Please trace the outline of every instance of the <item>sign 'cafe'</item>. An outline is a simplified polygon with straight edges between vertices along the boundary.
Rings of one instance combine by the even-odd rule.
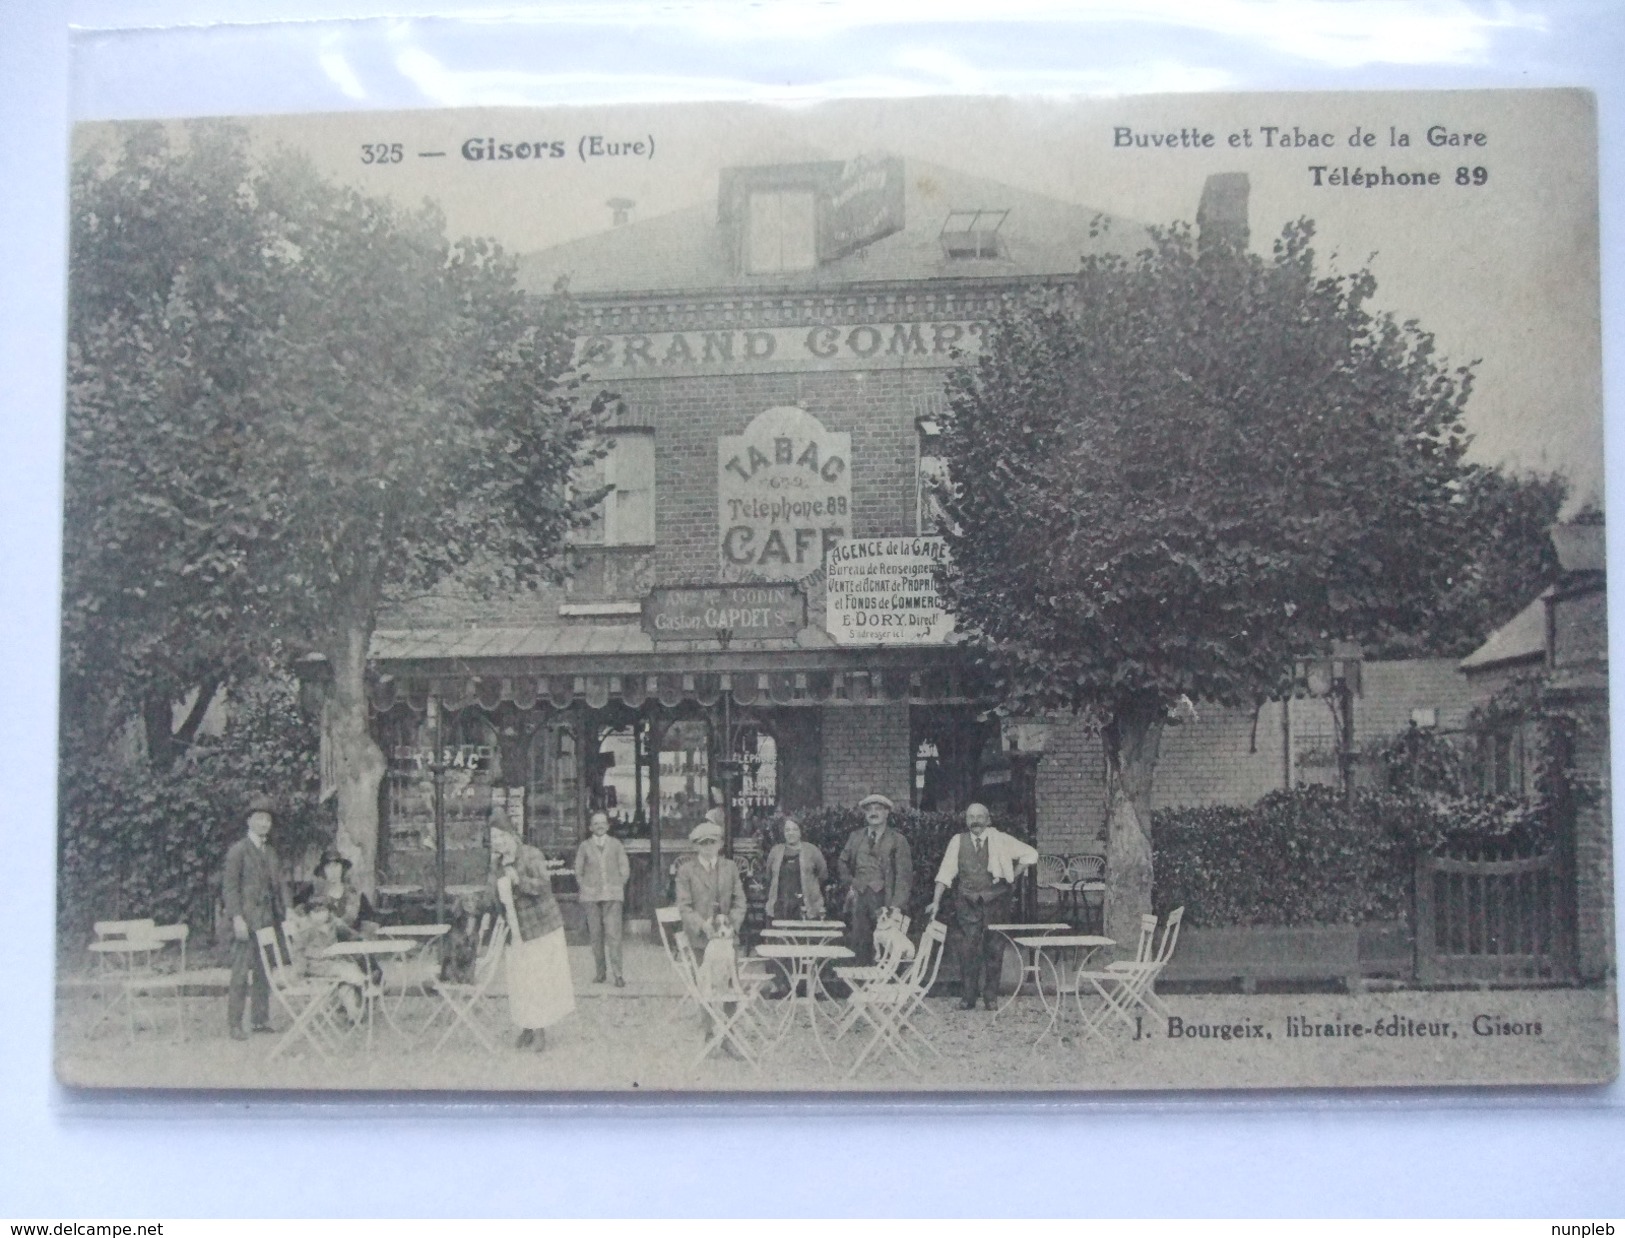
[[[610,384],[624,407],[596,482],[609,490],[603,508],[575,545],[569,584],[492,602],[445,592],[388,615],[375,638],[375,734],[389,759],[379,851],[384,882],[399,888],[433,885],[436,802],[444,824],[448,884],[484,880],[486,815],[499,806],[551,857],[569,860],[593,810],[608,811],[634,862],[630,913],[638,920],[671,898],[671,869],[706,810],[723,807],[733,853],[759,852],[776,815],[818,805],[853,805],[870,791],[925,808],[959,810],[973,797],[1010,810],[1010,763],[934,588],[941,553],[930,489],[946,368],[973,355],[986,323],[1010,295],[1075,270],[1080,253],[1137,249],[1144,231],[1093,211],[929,164],[883,157],[722,169],[715,201],[632,219],[594,235],[521,260],[521,277],[539,293],[566,276],[582,319],[577,358],[590,380]]]

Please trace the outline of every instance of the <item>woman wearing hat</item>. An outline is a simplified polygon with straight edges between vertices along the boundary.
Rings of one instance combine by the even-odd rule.
[[[376,919],[370,901],[350,883],[352,862],[335,848],[329,847],[322,854],[314,871],[312,901],[326,906],[335,922],[359,931],[364,923],[371,923]]]
[[[545,857],[539,849],[521,843],[505,813],[495,808],[489,817],[493,888],[508,917],[513,936],[504,959],[511,1021],[520,1029],[518,1048],[544,1049],[545,1030],[574,1011],[574,996],[561,913],[554,897]]]

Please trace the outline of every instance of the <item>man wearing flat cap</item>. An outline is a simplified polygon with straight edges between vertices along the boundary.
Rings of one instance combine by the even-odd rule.
[[[745,892],[737,863],[721,855],[723,828],[720,822],[721,810],[712,808],[704,819],[688,836],[696,845],[696,852],[681,863],[676,871],[676,898],[685,931],[697,958],[703,958],[706,947],[713,938],[720,936],[736,937],[743,925],[747,909]]]
[[[746,915],[746,896],[737,863],[721,855],[723,839],[722,810],[713,808],[688,836],[696,846],[696,853],[683,861],[676,871],[676,899],[685,933],[699,965],[698,981],[709,992],[723,992],[733,987],[737,973],[736,943]],[[708,1040],[715,1032],[709,1014],[705,1016],[705,1030]],[[730,1041],[719,1046],[726,1055],[738,1056]],[[730,1014],[734,1008],[731,1003],[723,1003],[724,1014]]]
[[[873,937],[880,910],[889,908],[905,915],[912,882],[912,857],[907,839],[889,823],[894,803],[882,794],[869,794],[859,802],[866,824],[849,835],[838,860],[840,876],[848,885],[847,907],[850,913],[847,946],[853,950],[858,965],[871,965],[875,959]]]
[[[260,929],[280,925],[288,905],[278,858],[266,840],[273,825],[273,805],[268,796],[256,796],[249,805],[246,835],[233,843],[226,854],[223,877],[223,902],[233,930],[231,976],[228,991],[228,1030],[233,1039],[247,1039],[242,1021],[252,976],[251,1018],[254,1032],[270,1032],[269,982],[255,935]]]

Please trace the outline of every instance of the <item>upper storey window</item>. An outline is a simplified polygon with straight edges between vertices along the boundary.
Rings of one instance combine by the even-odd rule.
[[[575,533],[573,540],[579,545],[626,546],[654,545],[655,539],[654,497],[654,433],[646,430],[617,430],[609,453],[584,472],[577,484],[580,491],[594,491],[607,486],[609,490],[602,502],[594,511],[591,524]]]
[[[746,240],[746,270],[754,274],[812,270],[817,260],[816,208],[814,194],[809,190],[752,191],[748,198]]]

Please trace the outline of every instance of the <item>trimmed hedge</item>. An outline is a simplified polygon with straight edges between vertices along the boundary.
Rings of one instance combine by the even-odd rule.
[[[1395,797],[1385,793],[1357,792],[1350,812],[1340,790],[1322,785],[1273,792],[1251,807],[1212,806],[1165,809],[1153,813],[1154,907],[1159,914],[1184,905],[1187,924],[1202,926],[1348,924],[1405,918],[1409,912],[1414,852],[1391,827]]]
[[[1162,809],[1153,813],[1154,909],[1160,914],[1183,904],[1188,923],[1202,927],[1353,924],[1409,918],[1416,856],[1451,849],[1497,854],[1521,853],[1548,845],[1550,820],[1540,807],[1512,797],[1445,793],[1432,788],[1361,789],[1347,803],[1340,789],[1321,784],[1273,792],[1250,807],[1214,806]]]

